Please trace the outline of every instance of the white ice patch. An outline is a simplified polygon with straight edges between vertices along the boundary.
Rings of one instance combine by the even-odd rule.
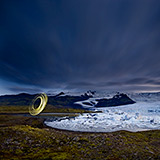
[[[84,108],[92,108],[99,102],[96,100],[99,100],[103,98],[106,99],[113,98],[113,96],[108,96],[104,97],[100,97],[102,98],[98,97],[93,97],[86,100],[80,101],[75,102],[75,104],[79,104],[80,105]],[[90,104],[85,104],[86,102]]]
[[[136,131],[140,131],[156,129],[160,129],[160,102],[154,102],[150,103],[146,102],[140,102],[130,105],[120,106],[107,108],[109,107],[101,108],[95,108],[102,111],[104,113],[90,113],[92,114],[87,113],[74,118],[68,119],[68,118],[60,120],[50,121],[45,121],[45,124],[51,127],[61,129],[76,131],[89,132],[109,132],[121,130],[126,130],[136,132]]]

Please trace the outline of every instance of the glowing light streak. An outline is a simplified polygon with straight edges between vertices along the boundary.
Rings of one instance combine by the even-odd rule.
[[[33,99],[32,103],[29,107],[29,113],[34,116],[40,114],[44,109],[47,103],[48,99],[47,95],[45,93],[41,93],[43,94],[38,95]],[[39,98],[41,102],[40,103],[38,107],[36,109],[35,107],[35,103]]]

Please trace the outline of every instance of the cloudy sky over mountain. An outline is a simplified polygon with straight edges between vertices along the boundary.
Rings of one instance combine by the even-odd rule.
[[[160,91],[160,0],[44,0],[2,0],[0,3],[0,85],[1,89],[0,94],[11,92],[34,92],[60,89],[71,90],[86,90],[90,89],[97,90],[107,90],[144,91]]]

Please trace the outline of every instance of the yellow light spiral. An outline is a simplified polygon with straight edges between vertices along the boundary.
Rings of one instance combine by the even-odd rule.
[[[34,116],[40,114],[43,110],[45,107],[47,103],[48,99],[47,95],[45,93],[41,93],[43,94],[38,95],[33,99],[32,103],[29,107],[29,113]],[[34,107],[36,101],[38,100],[36,99],[40,99],[40,101],[41,101],[39,106],[36,108],[35,109],[35,105]]]

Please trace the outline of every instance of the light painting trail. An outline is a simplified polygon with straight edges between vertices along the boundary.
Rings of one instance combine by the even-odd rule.
[[[41,113],[45,107],[47,103],[48,99],[47,95],[44,93],[43,93],[39,95],[34,98],[31,105],[29,107],[29,113],[33,116],[37,115]],[[40,100],[41,101],[39,106],[36,108],[35,109],[35,105],[34,107],[35,103],[39,98]]]

